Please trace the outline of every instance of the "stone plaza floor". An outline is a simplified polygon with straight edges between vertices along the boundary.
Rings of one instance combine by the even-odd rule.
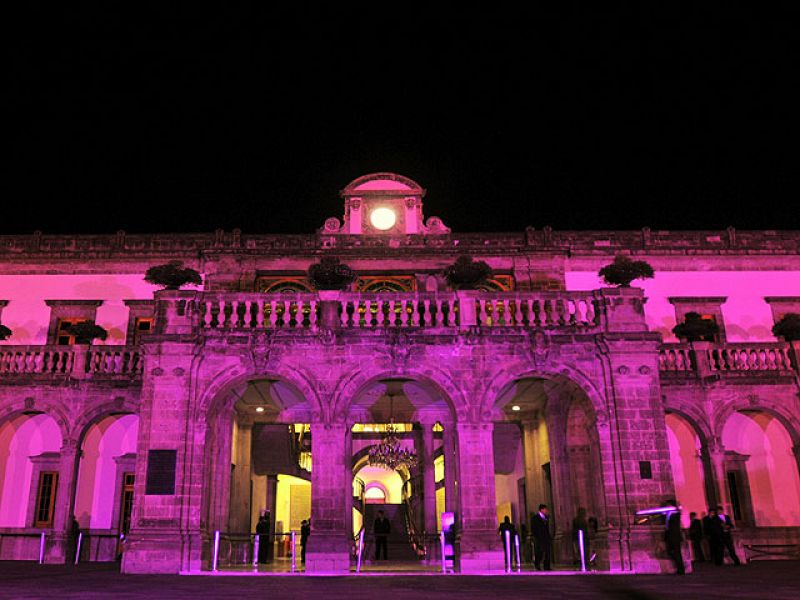
[[[109,599],[116,600],[230,598],[236,600],[252,598],[285,599],[369,599],[404,600],[412,598],[494,599],[523,598],[538,600],[569,598],[581,599],[676,600],[712,599],[797,600],[800,596],[800,562],[794,561],[756,562],[739,568],[702,566],[695,573],[681,577],[670,575],[543,574],[482,576],[407,574],[328,577],[284,576],[180,576],[120,575],[115,564],[84,564],[77,567],[0,561],[0,600],[29,599]]]

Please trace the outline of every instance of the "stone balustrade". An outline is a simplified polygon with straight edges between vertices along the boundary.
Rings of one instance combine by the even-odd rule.
[[[292,293],[267,295],[250,293],[204,293],[198,301],[200,328],[206,330],[287,328],[315,330],[320,325],[357,329],[402,328],[450,328],[474,326],[495,327],[589,328],[599,325],[594,292],[479,292],[475,291],[386,293],[322,292],[318,294]],[[334,307],[330,317],[323,318],[323,305]]]
[[[141,375],[143,367],[143,357],[140,348],[131,346],[90,346],[28,345],[0,345],[0,375],[66,375],[76,378],[83,378],[101,374],[135,376]]]
[[[692,345],[687,343],[677,344],[662,344],[659,353],[659,365],[662,373],[698,373],[702,375],[720,374],[738,372],[789,372],[796,367],[793,360],[793,348],[791,344],[782,342],[746,343],[731,343],[717,344],[705,342],[697,342]]]

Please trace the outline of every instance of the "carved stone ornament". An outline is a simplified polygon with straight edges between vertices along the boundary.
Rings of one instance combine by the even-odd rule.
[[[338,232],[341,228],[341,224],[338,218],[332,217],[327,219],[324,223],[324,232]]]
[[[160,367],[156,367],[151,370],[151,374],[154,376],[162,376],[164,373],[164,369]]]
[[[319,328],[318,336],[319,342],[324,346],[330,346],[334,344],[336,340],[336,334],[334,330],[330,328],[324,327]]]
[[[627,375],[630,371],[629,367],[623,365],[617,368],[617,370],[619,374],[623,375]]]
[[[265,332],[259,332],[253,336],[250,353],[253,366],[256,371],[262,371],[266,368],[272,349],[272,332]]]
[[[539,366],[546,362],[549,357],[551,348],[550,339],[544,331],[540,330],[534,330],[529,335],[529,353],[534,366]]]
[[[651,370],[651,368],[645,365],[641,365],[638,370],[638,372],[642,375],[646,375],[650,374]]]

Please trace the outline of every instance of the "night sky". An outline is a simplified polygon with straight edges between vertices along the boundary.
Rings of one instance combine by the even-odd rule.
[[[439,216],[455,231],[520,231],[527,225],[563,229],[642,228],[800,228],[798,161],[798,86],[796,17],[763,5],[653,3],[552,3],[524,14],[504,3],[491,3],[494,9],[409,7],[355,10],[342,4],[261,3],[232,11],[229,2],[203,13],[195,4],[146,10],[132,3],[128,13],[115,6],[30,3],[16,22],[5,22],[11,34],[8,142],[13,158],[6,162],[0,233],[54,233],[208,231],[238,227],[247,233],[314,232],[328,216],[343,216],[338,191],[356,176],[375,171],[395,171],[415,179],[428,190],[424,213]]]

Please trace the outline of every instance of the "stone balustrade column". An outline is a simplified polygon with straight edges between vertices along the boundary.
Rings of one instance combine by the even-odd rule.
[[[347,512],[352,512],[352,480],[345,477],[351,458],[348,454],[347,441],[347,426],[342,423],[331,424],[311,423],[312,449],[311,530],[306,557],[306,571],[310,573],[342,573],[349,572],[352,537],[347,530]]]
[[[457,531],[460,538],[458,553],[461,572],[469,572],[493,570],[502,570],[504,566],[502,545],[497,534],[493,440],[493,423],[457,423],[459,465],[460,525]]]

